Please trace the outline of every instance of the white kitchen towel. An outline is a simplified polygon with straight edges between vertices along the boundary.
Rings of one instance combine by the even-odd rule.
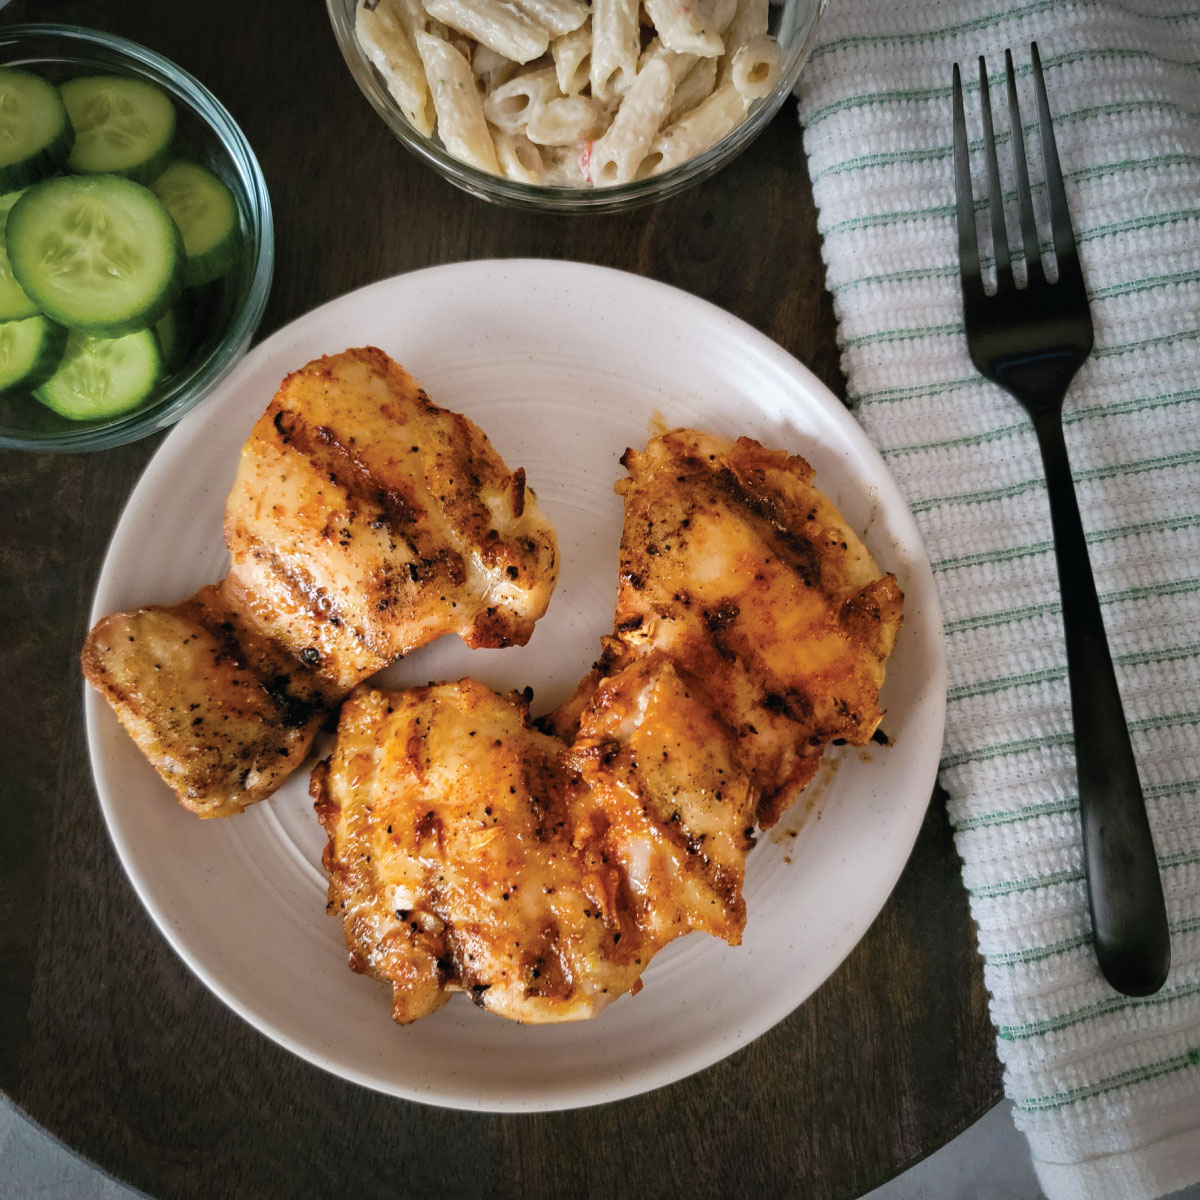
[[[1044,1190],[1052,1200],[1128,1200],[1156,1196],[1200,1179],[1200,116],[1200,2],[1196,0],[925,0],[831,0],[800,88],[800,113],[851,401],[902,487],[923,531],[944,606],[950,678],[942,773],[978,934],[1005,1080]],[[1172,933],[1173,965],[1164,990],[1148,999],[1125,999],[1106,985],[1093,959],[1082,867],[1064,644],[1046,495],[1033,429],[1014,400],[976,374],[967,356],[961,320],[953,189],[951,65],[962,63],[970,133],[979,138],[978,55],[987,54],[1003,165],[1008,150],[1003,50],[1014,49],[1033,175],[1041,178],[1028,44],[1038,41],[1096,329],[1096,348],[1067,397],[1066,431],[1089,548],[1159,854]],[[982,163],[975,162],[976,197],[984,196]]]

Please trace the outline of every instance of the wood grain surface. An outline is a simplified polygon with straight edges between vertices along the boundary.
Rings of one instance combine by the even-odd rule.
[[[0,452],[0,601],[7,619],[0,717],[2,832],[0,839],[0,1086],[32,1119],[109,1172],[155,1196],[702,1197],[856,1197],[953,1136],[999,1098],[999,1071],[967,906],[944,809],[935,799],[897,891],[859,946],[811,1000],[758,1041],[702,1074],[651,1094],[598,1108],[532,1116],[487,1116],[426,1107],[371,1093],[316,1070],[255,1033],[193,978],[152,924],[122,873],[99,814],[85,749],[78,656],[100,559],[129,492],[160,438],[82,457]],[[319,0],[105,0],[12,0],[0,21],[51,20],[101,27],[149,45],[187,68],[222,98],[257,150],[271,192],[277,228],[277,267],[262,336],[325,300],[389,275],[447,261],[530,255],[602,263],[654,277],[707,298],[752,323],[841,390],[832,312],[824,287],[814,210],[792,103],[733,166],[680,198],[618,216],[569,218],[508,211],[465,196],[407,154],[375,116],[347,73]]]

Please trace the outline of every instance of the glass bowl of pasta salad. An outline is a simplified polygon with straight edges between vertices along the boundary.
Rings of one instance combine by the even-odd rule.
[[[327,0],[330,20],[347,65],[365,96],[402,144],[458,186],[494,202],[545,210],[605,212],[665,198],[718,170],[752,142],[790,94],[804,65],[825,0]]]

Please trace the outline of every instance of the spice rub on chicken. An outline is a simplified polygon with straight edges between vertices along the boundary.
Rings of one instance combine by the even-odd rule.
[[[377,348],[361,348],[318,359],[286,377],[243,448],[236,480],[226,505],[225,536],[232,560],[227,578],[177,605],[149,607],[106,617],[92,630],[82,653],[83,669],[184,806],[201,816],[226,816],[269,794],[303,760],[319,726],[352,687],[398,658],[447,633],[457,633],[473,648],[526,643],[549,601],[558,573],[555,535],[519,469],[511,472],[472,421],[435,405],[409,374]]]
[[[589,1018],[622,993],[639,989],[641,972],[660,949],[682,934],[700,930],[738,944],[747,918],[742,890],[756,825],[771,825],[813,775],[821,750],[833,739],[865,744],[882,719],[877,697],[901,618],[902,596],[892,575],[883,575],[833,505],[813,487],[809,464],[744,438],[732,443],[694,430],[674,430],[623,456],[625,515],[615,632],[605,640],[603,657],[563,707],[531,726],[525,696],[501,696],[471,680],[401,693],[358,690],[344,706],[333,754],[314,771],[311,793],[328,836],[329,910],[343,919],[352,968],[391,983],[396,1021],[415,1021],[461,990],[490,1012],[533,1023]]]
[[[476,424],[435,405],[409,374],[380,351],[367,347],[320,359],[287,377],[243,448],[238,474],[226,506],[225,534],[232,565],[258,618],[296,652],[316,652],[328,671],[349,687],[399,657],[447,633],[457,633],[471,648],[524,645],[547,606],[558,574],[555,534],[526,487],[524,469],[509,470]]]
[[[498,694],[471,680],[394,693],[361,688],[343,704],[334,752],[314,771],[311,790],[328,837],[329,911],[342,917],[352,968],[391,983],[394,1019],[407,1023],[438,1009],[453,991],[463,991],[490,1012],[531,1024],[589,1019],[621,994],[638,988],[640,975],[659,948],[695,928],[738,942],[746,917],[740,889],[753,812],[750,791],[712,714],[686,690],[668,664],[644,663],[600,688],[577,743],[572,747],[531,727],[527,696]]]
[[[601,660],[567,703],[544,723],[549,730],[572,738],[581,712],[599,684],[648,654],[666,655],[684,680],[705,691],[737,741],[737,758],[759,793],[757,820],[764,827],[774,823],[814,775],[824,746],[838,739],[859,746],[869,741],[883,715],[877,700],[887,661],[902,619],[902,594],[893,575],[881,573],[863,544],[828,498],[813,486],[813,470],[804,458],[766,449],[748,437],[730,441],[694,430],[676,429],[653,439],[643,451],[627,450],[622,460],[629,477],[617,485],[625,504],[614,634],[605,639]]]

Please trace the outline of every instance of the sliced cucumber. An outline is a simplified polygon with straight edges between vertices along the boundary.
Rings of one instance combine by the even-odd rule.
[[[195,287],[211,282],[230,270],[238,258],[240,231],[237,205],[233,194],[226,184],[205,167],[185,160],[175,160],[150,186],[180,228],[185,252],[184,286]]]
[[[165,209],[148,189],[116,175],[55,177],[33,186],[18,199],[8,216],[6,235],[8,252],[16,279],[43,313],[61,324],[99,336],[114,337],[153,324],[167,311],[181,287],[182,247],[179,231]]]
[[[155,86],[142,80],[118,76],[86,76],[69,81],[61,86],[62,99],[74,130],[74,142],[67,163],[68,169],[81,173],[118,173],[140,182],[148,182],[159,174],[169,160],[176,122],[174,105],[167,94]]]
[[[156,324],[154,329],[162,354],[165,370],[169,372],[177,370],[186,360],[194,342],[195,324],[191,306],[187,303],[185,294]]]
[[[0,191],[6,192],[37,181],[59,169],[70,152],[74,135],[62,100],[56,88],[37,75],[18,69],[0,68]]]
[[[18,320],[38,314],[37,305],[29,298],[13,275],[3,236],[8,214],[18,198],[22,193],[18,191],[0,197],[0,321]]]
[[[21,320],[8,321],[0,324],[0,391],[19,389],[32,390],[52,375],[62,359],[67,339],[67,330],[39,315]]]
[[[152,330],[147,329],[116,338],[100,338],[73,331],[69,335],[61,363],[53,375],[33,391],[37,401],[70,420],[86,420],[116,416],[139,406],[151,395],[163,372],[163,362],[157,339]]]

